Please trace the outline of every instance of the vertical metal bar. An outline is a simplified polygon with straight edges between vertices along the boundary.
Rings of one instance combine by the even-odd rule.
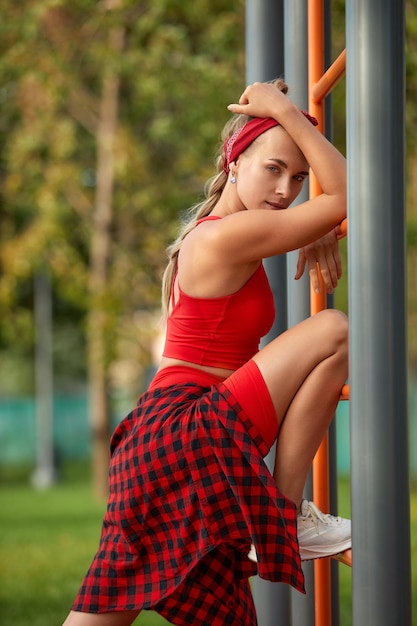
[[[337,455],[337,434],[336,415],[329,428],[329,511],[335,515],[338,510],[338,478]],[[339,579],[339,563],[332,559],[330,563],[331,616],[331,622],[332,626],[339,626],[340,622]],[[331,0],[324,0],[324,58],[325,68],[329,67],[333,64],[332,45],[332,21]],[[333,97],[331,93],[327,97],[325,103],[325,133],[327,138],[332,141],[333,139]],[[334,308],[334,295],[327,295],[327,308]]]
[[[247,70],[246,75],[247,83],[270,80],[282,75],[284,70],[283,25],[283,0],[246,0],[246,50]],[[278,618],[281,626],[290,625],[290,598],[288,586],[274,584],[256,577],[253,581],[252,588],[258,619],[259,626],[276,626]],[[270,281],[274,296],[277,314],[274,326],[269,334],[265,339],[265,344],[287,328],[287,315],[285,298],[286,288],[286,256],[282,255],[265,261],[264,265]],[[272,471],[274,460],[272,451],[265,461]]]
[[[46,270],[40,270],[34,277],[34,297],[36,336],[35,365],[36,399],[37,431],[37,459],[36,468],[32,476],[32,483],[38,488],[46,488],[53,484],[56,478],[54,458],[53,409],[53,376],[52,353],[52,301],[50,277]]]
[[[405,276],[405,237],[404,44],[405,0],[347,0],[347,109],[349,256],[351,395],[351,466],[353,562],[353,623],[357,626],[411,625],[411,585],[407,403]]]
[[[324,104],[315,102],[312,96],[313,85],[320,79],[324,72],[324,0],[308,0],[308,25],[309,33],[308,37],[309,53],[309,85],[310,103],[309,110],[318,120],[320,129],[324,132]],[[315,610],[317,626],[331,626],[331,572],[329,559],[321,559],[314,562],[315,577]],[[326,434],[315,457],[313,465],[313,488],[314,500],[321,510],[328,512],[330,508],[329,487],[329,441],[328,434]],[[311,294],[311,313],[314,314],[326,307],[326,294],[322,284],[321,294]],[[315,176],[312,174],[310,182],[310,194],[312,198],[322,192]]]
[[[307,38],[308,34],[307,11],[307,0],[284,0],[284,50],[285,78],[289,86],[289,96],[301,109],[308,110],[308,53]],[[298,251],[287,253],[287,304],[288,326],[291,327],[310,316],[310,292],[309,277],[307,272],[299,281],[294,281],[298,256]],[[299,626],[311,626],[314,622],[314,566],[312,561],[302,564],[305,577],[306,595],[302,595],[291,589],[291,604],[292,624]],[[308,200],[309,191],[307,184],[295,202],[294,206]],[[312,500],[312,483],[310,478],[304,492],[305,497]]]
[[[248,83],[256,81],[265,81],[273,79],[283,74],[284,66],[283,27],[283,0],[246,0],[246,78]]]
[[[246,79],[248,84],[256,81],[267,81],[283,75],[284,70],[283,23],[283,0],[246,0]],[[275,337],[287,328],[287,315],[285,298],[283,296],[286,290],[286,258],[284,254],[280,256],[265,260],[264,264],[271,283],[271,287],[274,293],[276,309],[276,320],[267,340]]]

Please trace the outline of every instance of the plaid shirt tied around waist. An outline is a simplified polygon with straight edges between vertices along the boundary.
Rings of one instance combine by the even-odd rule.
[[[248,578],[256,574],[267,580],[287,583],[304,593],[304,582],[297,542],[295,505],[280,493],[263,459],[268,450],[259,433],[222,383],[206,388],[191,383],[146,391],[132,412],[119,424],[111,440],[110,493],[98,551],[74,603],[73,610],[96,613],[132,609],[154,609],[175,625],[222,626],[226,624],[253,626],[257,624]],[[253,542],[258,556],[258,566],[246,557]]]

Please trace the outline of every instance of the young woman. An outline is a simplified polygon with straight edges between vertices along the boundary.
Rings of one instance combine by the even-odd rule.
[[[256,618],[248,578],[258,572],[262,578],[287,583],[304,592],[301,560],[328,556],[350,548],[350,521],[321,513],[314,504],[303,500],[303,490],[311,462],[333,416],[348,370],[346,316],[335,310],[325,310],[290,329],[259,350],[259,339],[269,331],[274,318],[273,297],[261,262],[264,258],[300,248],[298,278],[308,263],[313,288],[319,289],[318,265],[327,291],[334,289],[341,274],[336,232],[346,213],[346,175],[344,158],[313,125],[315,121],[289,101],[284,82],[251,84],[229,109],[235,114],[223,132],[224,145],[217,162],[217,175],[208,183],[206,199],[193,210],[177,241],[169,249],[170,260],[164,276],[163,302],[167,323],[166,343],[158,372],[136,407],[116,429],[111,442],[110,495],[99,548],[64,626],[129,626],[142,609],[155,609],[173,624],[255,626]],[[323,190],[321,195],[288,211],[312,168]],[[273,478],[262,460],[276,440],[276,461]]]

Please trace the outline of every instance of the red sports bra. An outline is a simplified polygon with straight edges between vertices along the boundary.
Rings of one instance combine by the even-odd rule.
[[[166,339],[163,356],[177,359],[200,365],[236,370],[252,357],[259,349],[259,340],[271,330],[275,315],[273,296],[263,265],[261,263],[252,276],[240,290],[232,294],[216,298],[195,298],[187,295],[179,287],[179,297],[168,317]],[[198,224],[209,219],[221,219],[220,217],[209,216],[196,223]]]

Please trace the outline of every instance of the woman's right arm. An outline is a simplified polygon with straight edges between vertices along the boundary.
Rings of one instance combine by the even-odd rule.
[[[235,113],[240,113],[260,117],[274,117],[285,129],[303,153],[318,181],[325,196],[331,197],[340,216],[340,222],[346,215],[346,165],[344,157],[326,138],[322,133],[318,131],[289,99],[289,98],[273,85],[268,83],[256,83],[247,87],[240,99],[238,104],[229,105],[228,109]]]

